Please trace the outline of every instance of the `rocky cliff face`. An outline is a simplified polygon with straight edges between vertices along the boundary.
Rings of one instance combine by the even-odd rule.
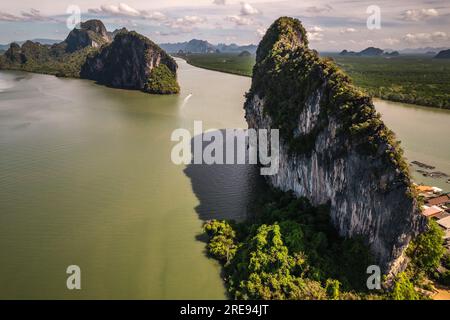
[[[122,31],[116,35],[113,42],[103,47],[95,54],[87,58],[85,64],[81,67],[80,77],[94,80],[102,84],[118,88],[135,89],[151,93],[178,93],[179,87],[176,78],[177,65],[173,58],[151,41],[143,36],[134,32]]]
[[[22,55],[21,48],[17,43],[11,43],[9,48],[5,53],[4,55],[7,60],[11,63],[15,63],[20,64],[25,62],[25,57]]]
[[[20,67],[26,65],[41,63],[47,63],[52,59],[51,54],[52,54],[50,45],[43,45],[37,42],[25,41],[20,47],[17,43],[12,43],[9,48],[5,53],[3,62],[8,66],[13,67]]]
[[[96,48],[112,40],[103,23],[99,20],[89,20],[80,24],[80,28],[76,28],[71,31],[67,37],[64,42],[66,44],[65,51],[71,53],[77,51],[86,47],[92,47]]]
[[[149,39],[135,32],[129,32],[124,28],[116,30],[112,33],[107,31],[103,23],[98,20],[90,20],[80,24],[80,28],[73,29],[64,42],[52,45],[42,45],[35,42],[27,41],[21,47],[17,44],[13,43],[4,55],[0,55],[0,69],[13,69],[52,74],[69,77],[79,77],[94,80],[102,84],[117,88],[136,89],[151,93],[162,94],[178,93],[180,89],[177,80],[177,65],[174,59]]]
[[[401,150],[391,131],[387,129],[376,112],[371,100],[352,86],[350,80],[331,62],[319,58],[317,53],[309,49],[305,31],[298,20],[280,17],[270,28],[259,46],[252,85],[245,104],[246,118],[250,128],[280,129],[280,169],[278,174],[267,178],[272,185],[286,191],[292,191],[298,196],[308,197],[314,205],[329,204],[332,222],[343,237],[361,236],[370,247],[379,265],[385,273],[396,273],[405,267],[403,252],[411,239],[425,228],[425,220],[420,214],[411,185],[407,166],[402,157]]]
[[[5,55],[0,57],[0,68],[15,69],[43,73],[53,74],[61,76],[75,77],[79,77],[79,71],[87,55],[101,46],[111,41],[111,39],[103,23],[98,20],[90,20],[80,24],[80,28],[76,28],[72,30],[64,41],[50,45],[41,44],[40,42],[27,41],[20,46],[13,42]]]

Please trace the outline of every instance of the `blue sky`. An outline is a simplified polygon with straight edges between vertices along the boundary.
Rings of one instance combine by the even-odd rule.
[[[408,47],[450,47],[450,2],[446,0],[360,0],[296,1],[284,0],[247,0],[243,1],[223,0],[167,0],[163,1],[145,0],[126,0],[120,1],[98,0],[16,0],[3,3],[0,9],[0,43],[38,38],[64,39],[70,30],[66,27],[67,10],[70,5],[76,5],[81,11],[81,21],[99,17],[110,30],[124,26],[129,29],[138,31],[159,43],[185,41],[194,38],[207,40],[214,44],[219,42],[245,44],[258,43],[268,26],[277,18],[285,15],[299,18],[308,30],[311,46],[319,50],[360,50],[369,46],[375,46],[383,48],[400,49]],[[367,26],[367,20],[372,12],[366,13],[370,5],[376,5],[380,10],[380,28],[370,30]]]

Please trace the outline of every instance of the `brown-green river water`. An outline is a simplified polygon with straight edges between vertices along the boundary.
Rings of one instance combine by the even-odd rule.
[[[106,88],[85,80],[61,79],[52,76],[4,71],[0,75],[0,298],[188,299],[221,299],[226,297],[218,263],[204,256],[204,244],[197,239],[204,219],[225,217],[240,218],[245,216],[256,189],[258,171],[249,166],[175,166],[170,159],[171,150],[175,143],[170,140],[171,132],[178,128],[193,129],[193,120],[203,120],[204,129],[245,128],[243,101],[251,80],[247,78],[199,69],[179,60],[179,78],[182,89],[180,96],[154,96],[138,92]],[[378,101],[377,106],[390,126],[403,142],[408,158],[436,166],[439,170],[450,173],[450,112]],[[81,290],[69,291],[66,287],[66,267],[77,264],[81,269]],[[429,182],[442,187],[450,186],[442,179]]]

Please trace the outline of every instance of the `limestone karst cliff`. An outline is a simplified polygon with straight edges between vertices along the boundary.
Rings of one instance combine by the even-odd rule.
[[[53,45],[43,45],[37,42],[27,41],[21,46],[13,42],[4,55],[0,55],[0,69],[10,69],[52,74],[59,76],[91,79],[103,84],[116,88],[135,89],[144,91],[149,93],[166,94],[178,93],[180,89],[177,80],[177,65],[174,59],[158,46],[144,36],[124,28],[109,32],[100,20],[90,20],[81,23],[79,27],[72,30],[64,41]]]
[[[108,33],[103,23],[99,20],[89,20],[80,24],[79,28],[76,28],[71,31],[64,41],[52,45],[42,44],[38,42],[27,41],[21,46],[13,42],[4,55],[0,55],[0,69],[11,69],[50,74],[67,77],[79,77],[81,66],[84,62],[88,54],[96,50],[101,46],[111,41],[111,37]]]
[[[65,51],[71,53],[86,47],[99,47],[104,44],[109,42],[113,39],[108,33],[103,23],[99,20],[88,20],[88,21],[80,23],[80,27],[72,30],[67,37],[64,42],[66,44]]]
[[[167,94],[179,92],[179,86],[176,78],[176,74],[178,66],[173,58],[151,41],[145,37],[135,32],[128,32],[124,30],[116,35],[112,43],[102,47],[99,51],[87,58],[85,64],[81,67],[80,77],[90,79],[109,86],[120,88],[140,90],[151,93]]]
[[[277,175],[267,177],[268,181],[274,186],[286,191],[292,191],[298,196],[308,197],[314,205],[329,204],[332,223],[343,237],[361,236],[369,246],[377,262],[386,274],[395,273],[403,269],[405,265],[404,251],[412,238],[425,228],[425,220],[420,214],[411,184],[407,165],[403,159],[401,150],[392,132],[386,127],[377,113],[370,98],[354,87],[349,78],[330,61],[319,58],[318,53],[308,48],[306,33],[299,20],[284,17],[277,20],[269,29],[259,45],[251,88],[245,104],[246,119],[250,128],[280,129],[280,169]]]

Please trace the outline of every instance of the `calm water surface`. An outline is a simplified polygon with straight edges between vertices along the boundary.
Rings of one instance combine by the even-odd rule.
[[[178,96],[155,96],[136,92],[106,88],[87,81],[16,72],[0,72],[0,298],[127,298],[148,299],[225,298],[225,293],[218,263],[204,256],[204,244],[195,238],[201,231],[202,219],[214,217],[245,217],[256,172],[247,166],[227,167],[212,171],[205,167],[189,168],[172,164],[170,156],[174,143],[170,141],[171,132],[178,128],[193,128],[193,120],[203,120],[205,129],[245,128],[243,105],[245,89],[250,86],[250,79],[197,69],[180,61],[179,77],[183,92]],[[66,289],[66,267],[73,264],[80,265],[82,273],[82,291],[72,293]]]
[[[250,79],[196,68],[180,60],[179,78],[183,92],[178,96],[155,96],[136,92],[106,88],[87,81],[16,72],[0,72],[0,298],[53,298],[218,299],[225,298],[219,264],[204,256],[204,244],[197,240],[203,220],[211,218],[244,218],[256,190],[257,170],[248,166],[190,167],[172,165],[170,159],[172,130],[179,128],[193,129],[193,120],[203,120],[205,129],[244,128],[243,96],[250,84]],[[450,145],[448,141],[450,130],[450,112],[380,101],[376,101],[377,107],[390,127],[396,131],[407,151],[408,158],[436,166],[439,170],[450,173]],[[75,292],[66,290],[66,267],[73,264],[80,265],[82,272],[82,290]],[[434,185],[446,186],[445,179],[438,183],[433,179]]]
[[[424,176],[416,171],[419,167],[413,166],[411,171],[416,182],[438,187],[446,191],[450,191],[450,185],[446,180],[450,178],[450,110],[445,110],[379,100],[375,100],[375,104],[378,111],[382,114],[384,122],[395,132],[402,145],[409,163],[414,161],[418,161],[435,167],[436,169],[429,171],[439,171],[447,174],[449,177],[436,179]]]

